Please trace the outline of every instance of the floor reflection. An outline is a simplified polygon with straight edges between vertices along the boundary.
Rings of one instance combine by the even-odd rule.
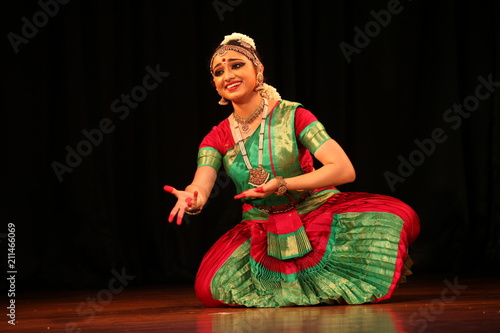
[[[357,332],[404,332],[397,319],[390,309],[378,307],[372,304],[364,305],[299,307],[283,308],[251,308],[207,309],[198,316],[198,332],[214,333],[237,332],[245,333],[266,332],[278,333],[285,332],[310,332],[329,333],[334,332],[338,333]]]

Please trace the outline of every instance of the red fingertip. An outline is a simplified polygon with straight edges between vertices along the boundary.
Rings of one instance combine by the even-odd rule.
[[[194,194],[194,198],[197,198],[198,196],[198,191],[195,191]]]
[[[173,193],[175,189],[174,187],[167,185],[165,185],[164,188],[164,190],[170,193]]]

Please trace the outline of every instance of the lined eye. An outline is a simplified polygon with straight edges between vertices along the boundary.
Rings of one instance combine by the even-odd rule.
[[[245,64],[244,62],[237,62],[239,63],[235,63],[232,67],[232,69],[238,69],[246,65]]]
[[[241,68],[247,64],[244,62],[236,62],[230,66],[231,70],[236,70]],[[213,72],[213,75],[216,77],[218,77],[224,74],[224,70],[222,69],[218,69]],[[218,67],[217,65],[216,67]]]

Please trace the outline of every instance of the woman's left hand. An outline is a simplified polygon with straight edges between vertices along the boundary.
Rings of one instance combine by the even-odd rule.
[[[234,196],[234,199],[251,198],[264,198],[272,194],[277,190],[279,186],[278,182],[274,179],[272,179],[267,183],[261,186],[241,192],[241,193]]]

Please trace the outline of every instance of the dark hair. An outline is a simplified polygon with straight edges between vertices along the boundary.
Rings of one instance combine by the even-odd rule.
[[[256,49],[245,43],[241,43],[240,40],[236,39],[232,39],[225,44],[228,45],[234,45],[242,47],[246,49],[255,55],[259,62],[261,62],[262,59],[260,55]]]
[[[262,63],[260,54],[259,54],[257,50],[247,43],[243,42],[243,43],[238,39],[234,39],[230,40],[226,43],[218,46],[214,51],[210,60],[209,61],[208,68],[209,66],[209,72],[213,71],[211,67],[213,59],[215,55],[219,49],[225,46],[236,46],[240,48],[242,48],[248,52],[254,57],[257,62]],[[254,62],[255,67],[256,65],[254,60],[248,57],[248,55],[241,52],[239,52],[243,54],[253,62]],[[238,52],[240,51],[238,50],[234,50]]]

